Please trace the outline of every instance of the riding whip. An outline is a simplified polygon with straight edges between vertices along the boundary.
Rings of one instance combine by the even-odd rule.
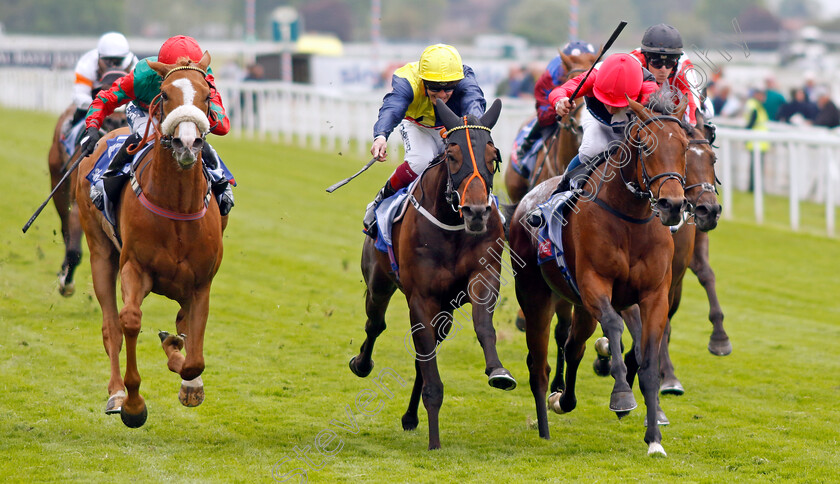
[[[575,98],[594,68],[600,61],[606,51],[610,48],[627,24],[625,21],[621,21],[617,27],[604,45],[595,61],[586,73],[583,79],[569,98],[570,102],[574,102]]]
[[[332,185],[326,189],[327,193],[331,193],[342,186],[346,184],[369,168],[376,162],[377,158],[373,157],[363,168],[353,175],[343,180],[336,183],[336,184]]]
[[[23,233],[26,233],[29,227],[31,226],[53,196],[70,175],[78,166],[84,158],[79,156],[83,150],[80,147],[74,154],[75,160],[65,173],[63,177],[58,182],[44,202],[41,204],[22,229]]]

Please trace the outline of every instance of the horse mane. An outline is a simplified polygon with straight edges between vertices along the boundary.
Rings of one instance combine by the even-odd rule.
[[[652,112],[656,114],[665,115],[673,115],[678,110],[679,102],[685,99],[685,95],[677,90],[667,85],[663,85],[660,89],[650,95],[648,102],[644,106]],[[696,136],[696,128],[688,123],[681,122],[686,132],[689,136]]]

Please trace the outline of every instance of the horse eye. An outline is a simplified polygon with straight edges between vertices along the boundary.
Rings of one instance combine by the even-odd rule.
[[[165,101],[169,100],[168,99],[168,96],[165,92],[161,92],[161,99]]]

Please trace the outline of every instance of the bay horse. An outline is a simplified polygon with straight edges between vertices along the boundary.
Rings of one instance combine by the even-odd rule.
[[[529,190],[546,179],[562,174],[568,164],[578,153],[582,132],[579,121],[581,102],[572,113],[560,120],[553,134],[546,140],[542,148],[537,154],[534,170],[528,178],[522,176],[513,167],[513,163],[508,163],[504,173],[504,180],[510,204],[515,205],[520,201]],[[597,58],[595,54],[587,52],[575,55],[567,55],[561,51],[560,54],[565,72],[562,83],[588,70]]]
[[[119,200],[116,232],[89,199],[90,181],[80,176],[75,190],[81,222],[88,243],[94,288],[103,316],[103,342],[110,361],[109,397],[105,413],[120,413],[124,425],[134,428],[142,426],[147,418],[146,404],[139,392],[140,380],[136,357],[137,340],[141,327],[141,303],[150,292],[168,297],[181,305],[175,320],[177,335],[159,332],[170,370],[180,375],[182,382],[179,400],[186,406],[195,406],[203,402],[204,392],[200,376],[204,368],[203,343],[208,312],[211,283],[221,263],[223,254],[222,235],[226,218],[220,216],[218,205],[211,202],[210,186],[201,163],[201,151],[209,125],[208,117],[210,88],[205,78],[211,56],[206,51],[198,64],[182,58],[177,64],[148,63],[163,79],[159,94],[151,104],[149,122],[144,141],[153,137],[155,145],[132,168],[131,183],[125,185]],[[101,141],[92,155],[82,161],[80,170],[90,171],[107,144]],[[126,345],[126,370],[124,379],[120,374],[119,356],[124,336]],[[120,277],[123,307],[117,314],[115,282]],[[102,139],[108,139],[125,130],[119,130]],[[186,357],[180,350],[186,347]]]
[[[539,185],[525,196],[517,208],[510,229],[511,253],[528,263],[515,276],[517,299],[525,315],[530,385],[536,403],[539,436],[549,439],[546,400],[550,370],[547,360],[551,316],[556,312],[561,326],[569,328],[563,351],[566,366],[563,389],[550,403],[562,412],[572,411],[576,405],[575,388],[576,374],[585,349],[585,343],[599,322],[609,341],[611,373],[615,380],[609,406],[620,418],[636,407],[622,355],[621,336],[624,324],[617,311],[638,303],[642,325],[631,335],[638,342],[640,356],[639,379],[650,422],[645,435],[649,454],[665,454],[655,416],[658,407],[659,349],[667,321],[673,242],[667,226],[679,224],[687,203],[683,189],[688,141],[681,119],[688,103],[684,99],[674,115],[654,113],[635,101],[627,99],[636,119],[627,127],[624,141],[587,183],[575,207],[563,220],[562,244],[568,271],[579,289],[579,295],[555,263],[536,264],[540,244],[537,229],[525,221],[537,206],[548,200],[561,178],[555,177]],[[650,223],[657,214],[662,224]]]
[[[53,197],[53,201],[61,223],[61,231],[65,249],[65,255],[58,276],[58,289],[60,294],[65,297],[71,297],[75,292],[74,273],[81,260],[82,250],[81,244],[82,232],[79,220],[78,208],[75,201],[74,189],[78,173],[74,171],[67,182],[58,189]],[[52,143],[47,158],[52,191],[64,175],[69,165],[70,154],[66,150],[62,142],[62,134],[65,130],[65,124],[69,124],[76,109],[75,104],[71,104],[59,117],[53,131]],[[127,126],[127,120],[124,111],[117,111],[106,118],[101,130],[103,134],[118,128]],[[101,77],[95,86],[99,88],[110,86],[114,81],[126,74],[122,71],[107,71]]]
[[[390,300],[397,288],[404,293],[408,304],[415,359],[415,380],[407,411],[401,419],[404,430],[415,430],[418,424],[417,410],[421,394],[428,415],[429,449],[440,448],[438,417],[443,398],[443,385],[437,368],[436,351],[457,321],[452,315],[463,303],[471,302],[473,326],[485,357],[485,370],[490,386],[511,391],[517,383],[500,362],[496,349],[496,336],[492,321],[500,284],[499,274],[504,236],[501,216],[492,199],[493,175],[500,159],[489,132],[499,117],[501,102],[497,99],[479,120],[474,116],[457,117],[440,99],[436,105],[438,114],[446,130],[445,154],[425,170],[403,218],[393,225],[393,252],[398,269],[395,273],[388,255],[376,249],[372,239],[366,237],[362,252],[361,268],[366,285],[365,308],[367,319],[365,326],[366,338],[359,353],[348,362],[352,372],[361,378],[369,375],[373,367],[372,353],[375,341],[386,327],[384,316]]]
[[[706,290],[710,306],[709,318],[713,328],[708,345],[709,352],[717,356],[726,356],[732,352],[731,342],[723,326],[723,314],[716,294],[714,273],[709,263],[709,241],[707,232],[715,228],[721,213],[721,208],[717,198],[715,185],[717,181],[715,170],[716,156],[711,146],[714,138],[713,128],[707,124],[698,110],[696,125],[688,130],[690,148],[686,155],[686,194],[689,200],[689,212],[694,223],[685,223],[673,234],[675,250],[672,271],[673,275],[669,301],[669,314],[663,343],[660,352],[660,393],[682,395],[684,388],[676,375],[669,351],[671,321],[678,309],[681,298],[682,286],[686,269],[691,268]],[[603,376],[609,375],[609,354],[597,356],[593,364],[596,374]],[[556,374],[551,386],[552,392],[562,386],[561,377]],[[631,308],[622,314],[626,320],[638,317]],[[625,363],[629,365],[632,350],[625,355]],[[560,349],[564,343],[557,333],[557,344]],[[668,422],[662,414],[659,423]]]

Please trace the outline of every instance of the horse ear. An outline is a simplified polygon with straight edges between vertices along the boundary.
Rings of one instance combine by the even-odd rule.
[[[564,68],[565,68],[566,72],[572,70],[572,61],[570,57],[561,51],[560,52],[559,54],[562,60]]]
[[[702,112],[698,107],[696,110],[695,108],[695,115],[696,123],[695,127],[700,130],[703,130],[705,123],[705,119]]]
[[[480,121],[481,125],[491,129],[495,125],[498,120],[500,114],[501,106],[501,100],[497,98],[490,107],[481,118]]]
[[[210,63],[211,59],[209,52],[210,51],[205,51],[202,58],[201,59],[198,64],[201,69],[205,71],[206,71]]]
[[[688,106],[688,101],[687,97],[683,97],[680,102],[677,106],[675,111],[674,116],[679,119],[682,119]]]
[[[171,66],[155,61],[148,61],[149,67],[158,73],[161,77],[165,77],[168,72],[171,68]]]
[[[650,114],[646,108],[641,104],[631,99],[625,93],[625,97],[629,104],[629,106],[640,120],[646,121],[650,118]]]
[[[437,113],[446,128],[450,129],[460,124],[460,118],[440,99],[436,99],[436,105]]]

